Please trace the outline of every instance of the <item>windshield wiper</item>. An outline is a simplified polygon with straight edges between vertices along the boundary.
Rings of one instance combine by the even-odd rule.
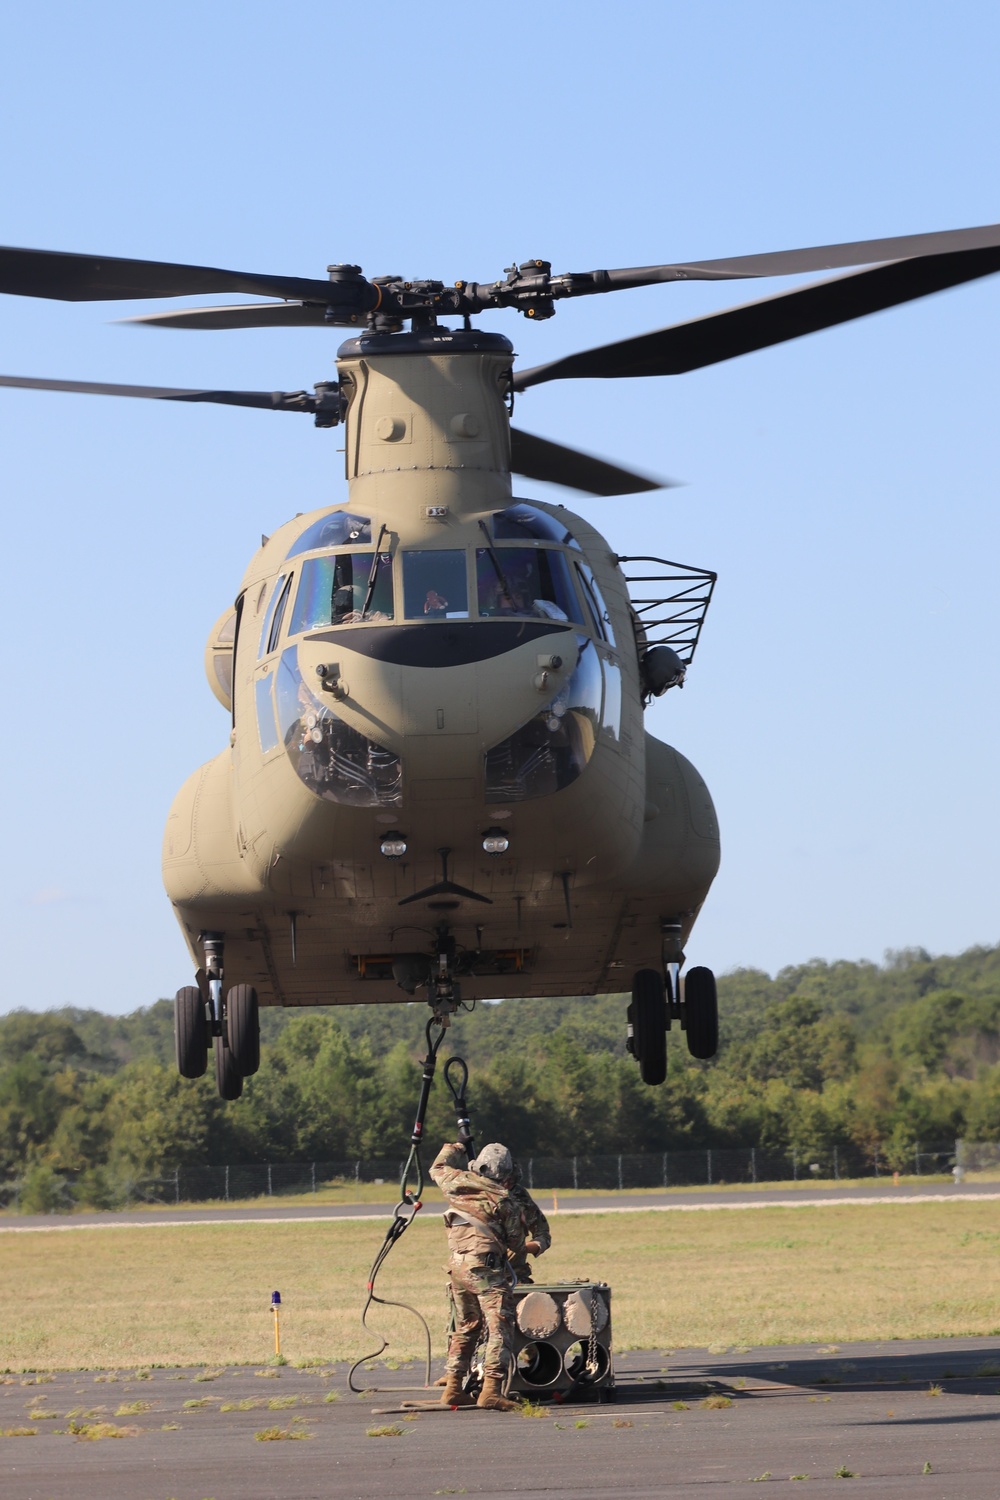
[[[366,594],[362,610],[362,620],[367,616],[372,600],[376,584],[378,566],[380,559],[380,547],[387,528],[384,522],[379,533],[368,582]]]
[[[504,594],[509,594],[509,585],[497,554],[493,546],[487,526],[483,520],[479,519],[478,524],[483,533],[486,543],[486,549],[501,588]]]

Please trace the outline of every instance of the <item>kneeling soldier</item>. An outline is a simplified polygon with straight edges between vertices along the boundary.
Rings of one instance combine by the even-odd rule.
[[[453,1407],[473,1404],[463,1388],[484,1322],[487,1334],[483,1387],[476,1405],[497,1410],[514,1410],[517,1404],[503,1398],[502,1389],[511,1357],[512,1302],[507,1257],[523,1255],[526,1245],[520,1206],[508,1190],[515,1172],[508,1148],[498,1144],[487,1145],[470,1164],[460,1143],[446,1144],[429,1170],[431,1179],[441,1188],[446,1200],[445,1224],[448,1232],[450,1286],[455,1309],[455,1328],[450,1337],[442,1403]]]

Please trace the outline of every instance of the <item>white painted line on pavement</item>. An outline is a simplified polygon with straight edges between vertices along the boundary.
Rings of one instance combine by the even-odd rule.
[[[818,1199],[805,1199],[798,1197],[760,1201],[715,1202],[694,1204],[678,1203],[612,1207],[558,1209],[554,1216],[559,1218],[613,1214],[734,1211],[779,1208],[823,1208],[845,1206],[894,1205],[965,1202],[1000,1202],[999,1191],[995,1193],[906,1194]],[[219,1218],[194,1217],[180,1220],[129,1220],[114,1219],[98,1223],[63,1223],[40,1225],[0,1224],[0,1233],[64,1232],[115,1229],[136,1229],[239,1225],[362,1223],[380,1224],[384,1216],[375,1214],[352,1215],[335,1214],[304,1217],[242,1217],[235,1215]],[[444,1210],[434,1208],[417,1215],[416,1222],[437,1222]]]

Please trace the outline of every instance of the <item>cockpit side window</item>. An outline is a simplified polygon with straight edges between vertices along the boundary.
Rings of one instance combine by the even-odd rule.
[[[280,594],[273,616],[267,642],[267,654],[275,650],[280,637],[282,624],[289,599],[293,575],[289,575]]]
[[[570,579],[566,559],[561,551],[531,547],[477,548],[476,565],[479,614],[484,617],[520,616],[583,624],[582,616]]]
[[[258,658],[263,657],[267,652],[271,631],[272,622],[276,607],[283,594],[288,575],[282,573],[276,581],[269,605],[266,612],[259,641]]]
[[[241,594],[236,601],[233,637],[232,665],[233,680],[235,684],[235,674],[237,655],[240,642],[240,633],[245,601],[245,595]],[[236,698],[235,691],[231,691],[231,723],[235,727],[235,708]]]
[[[289,632],[293,635],[305,630],[335,625],[392,621],[394,612],[391,553],[349,552],[308,559],[304,561]]]
[[[577,561],[576,566],[579,575],[588,609],[593,621],[595,633],[612,647],[616,645],[613,628],[608,610],[591,568],[587,564]]]

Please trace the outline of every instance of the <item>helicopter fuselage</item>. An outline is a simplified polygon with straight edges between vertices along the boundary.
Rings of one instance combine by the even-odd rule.
[[[682,947],[719,865],[718,829],[708,789],[690,762],[643,730],[642,641],[617,557],[590,524],[561,507],[512,497],[507,393],[513,351],[500,335],[432,329],[404,336],[374,334],[348,341],[338,360],[345,401],[347,503],[290,520],[263,544],[245,574],[234,610],[225,612],[208,643],[207,666],[215,694],[233,710],[230,745],[188,780],[170,810],[164,846],[164,880],[197,968],[206,932],[225,937],[227,982],[253,984],[263,1005],[404,1001],[435,931],[454,934],[463,998],[588,993],[627,988],[632,971],[664,965],[664,930]]]

